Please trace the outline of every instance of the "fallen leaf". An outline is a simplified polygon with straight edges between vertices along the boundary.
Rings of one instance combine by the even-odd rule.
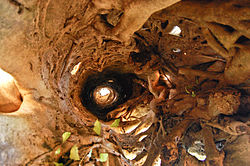
[[[72,132],[64,132],[62,136],[63,141],[61,142],[63,143],[70,137],[71,133]]]
[[[97,119],[94,125],[94,128],[93,129],[97,135],[100,135],[101,133],[101,124]]]
[[[108,158],[108,153],[100,153],[100,162],[106,162]]]
[[[111,127],[118,127],[120,122],[120,119],[116,119],[111,125]]]
[[[70,153],[70,159],[75,160],[80,160],[80,158],[78,152],[78,147],[75,145],[71,148]]]

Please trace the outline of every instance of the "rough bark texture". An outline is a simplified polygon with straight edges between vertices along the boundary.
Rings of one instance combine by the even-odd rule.
[[[161,159],[162,165],[200,165],[245,165],[249,162],[249,106],[250,50],[249,46],[250,30],[250,5],[247,0],[213,1],[183,0],[150,0],[114,0],[110,1],[98,0],[89,1],[85,0],[31,0],[6,0],[0,2],[0,68],[12,75],[14,79],[8,83],[1,85],[4,75],[0,76],[0,165],[51,165],[56,162],[66,165],[152,165]],[[113,109],[101,122],[101,135],[97,135],[93,130],[97,117],[82,105],[81,96],[83,86],[89,78],[110,72],[114,72],[122,74],[132,73],[132,93],[126,101]],[[197,140],[205,151],[206,161],[199,161],[188,153],[188,148],[193,147]],[[69,154],[73,145],[78,145],[80,160],[75,161],[69,158]],[[99,159],[99,153],[109,153],[108,162],[101,163]],[[67,141],[62,142],[62,134],[67,131],[72,133]],[[173,35],[172,29],[177,25],[181,30],[180,34]],[[115,119],[120,119],[119,127],[110,127]],[[58,147],[62,152],[56,154]]]

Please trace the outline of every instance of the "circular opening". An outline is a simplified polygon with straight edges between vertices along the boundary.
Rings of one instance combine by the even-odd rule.
[[[108,86],[100,86],[95,88],[93,94],[93,98],[96,104],[101,105],[99,106],[105,107],[112,104],[113,103],[117,101],[117,92],[112,88]]]
[[[108,113],[114,109],[119,105],[127,101],[131,95],[132,93],[132,80],[133,74],[121,73],[114,72],[112,71],[108,71],[110,72],[105,72],[99,73],[89,76],[82,87],[80,97],[82,105],[90,112],[99,118],[99,119],[106,120],[106,117],[107,113]]]

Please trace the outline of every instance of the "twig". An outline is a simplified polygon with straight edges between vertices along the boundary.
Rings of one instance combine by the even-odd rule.
[[[245,124],[241,122],[232,122],[231,125],[223,126],[219,124],[215,123],[211,123],[207,122],[208,123],[204,123],[207,125],[221,130],[231,135],[235,135],[236,136],[241,135],[246,133],[246,131],[244,132],[237,132],[235,128],[237,128],[234,126],[241,125],[242,125],[248,128],[249,127]]]
[[[212,72],[203,71],[191,69],[185,68],[179,68],[179,74],[187,75],[191,75],[203,77],[211,79],[220,80],[224,79],[223,78],[223,74]]]
[[[223,166],[224,153],[222,152],[218,152],[217,148],[216,150],[216,145],[215,145],[212,131],[210,127],[205,126],[202,130],[202,134],[204,139],[205,147],[205,149],[207,156],[206,164],[209,166],[215,166],[213,165],[219,166]]]
[[[205,37],[206,38],[208,43],[212,48],[226,59],[229,60],[230,56],[229,58],[229,54],[227,50],[223,47],[221,43],[220,44],[212,33],[208,28],[204,28],[206,29],[203,29],[203,33]]]

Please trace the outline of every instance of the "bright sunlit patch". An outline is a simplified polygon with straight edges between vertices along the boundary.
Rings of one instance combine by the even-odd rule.
[[[1,69],[0,70],[0,113],[11,113],[17,111],[20,107],[22,103],[21,95],[16,85],[14,78],[9,74]]]
[[[93,98],[95,102],[99,105],[103,107],[106,106],[110,105],[112,104],[118,100],[118,96],[116,91],[112,88],[107,86],[99,86],[101,87],[96,87],[96,88],[93,92]]]
[[[193,156],[195,157],[200,161],[205,161],[206,159],[206,154],[204,148],[205,145],[200,141],[195,141],[192,146],[191,145],[188,149],[188,153]]]
[[[153,166],[161,166],[161,163],[160,154],[156,159],[154,163],[153,162]]]
[[[14,79],[11,75],[7,73],[0,68],[0,84],[5,84],[13,81]]]
[[[165,74],[161,77],[163,77],[163,80],[167,81],[170,80],[170,76],[166,74]]]
[[[111,93],[111,91],[107,88],[101,88],[99,92],[99,93],[101,96],[105,96]]]
[[[133,147],[132,152],[130,152],[124,149],[122,149],[124,155],[127,159],[132,160],[136,158],[138,154],[139,155],[144,149],[145,148],[134,148]],[[146,155],[145,155],[141,160],[140,162],[143,163],[145,162],[146,158],[143,158],[148,156]],[[143,165],[141,164],[134,164],[137,165]]]
[[[178,26],[174,26],[173,29],[168,33],[171,35],[177,36],[180,37],[181,31],[180,27]]]
[[[181,52],[181,49],[177,48],[175,48],[171,50],[175,53],[177,53]]]
[[[79,69],[79,68],[81,64],[81,62],[78,63],[78,64],[74,66],[73,70],[71,72],[72,75],[75,75]]]
[[[135,159],[137,155],[135,154],[137,153],[131,153],[133,152],[129,153],[127,150],[123,150],[124,155],[127,159],[131,160]]]
[[[146,135],[144,135],[140,137],[138,141],[140,142],[145,138],[148,136]]]
[[[129,133],[133,131],[133,130],[137,128],[140,122],[138,122],[138,123],[131,126],[130,125],[128,129],[127,127],[127,131],[126,129],[125,133]]]
[[[136,135],[142,133],[146,131],[150,128],[151,124],[147,125],[146,125],[135,133]]]
[[[166,74],[164,74],[163,73],[162,78],[168,87],[172,88],[173,86],[172,81],[170,76]]]

